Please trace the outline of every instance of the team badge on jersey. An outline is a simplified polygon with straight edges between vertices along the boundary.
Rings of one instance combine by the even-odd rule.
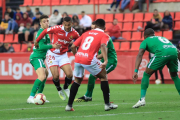
[[[72,40],[73,40],[73,36],[71,35],[69,39]]]

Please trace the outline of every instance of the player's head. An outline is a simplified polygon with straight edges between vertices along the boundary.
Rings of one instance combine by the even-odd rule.
[[[45,29],[49,27],[49,19],[47,18],[50,18],[46,15],[42,15],[40,18],[40,22],[41,28]]]
[[[146,38],[151,36],[155,36],[155,33],[153,29],[151,28],[149,28],[145,30],[144,35],[144,39],[146,39]]]
[[[63,20],[63,25],[66,32],[72,31],[71,30],[72,25],[72,21],[71,17],[65,17]]]
[[[95,29],[95,22],[96,21],[92,22],[91,27],[91,29]]]
[[[103,30],[105,30],[105,21],[102,19],[97,19],[95,22],[95,28],[99,28]]]

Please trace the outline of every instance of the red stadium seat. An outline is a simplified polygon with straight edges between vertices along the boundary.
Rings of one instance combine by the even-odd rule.
[[[79,1],[80,0],[70,0],[70,5],[78,5]]]
[[[59,4],[64,5],[69,5],[69,0],[61,0],[61,3]]]
[[[176,12],[175,15],[175,19],[173,20],[177,21],[175,20],[180,20],[180,12]]]
[[[124,22],[122,31],[132,31],[132,22],[128,23],[130,22],[126,23],[125,24]]]
[[[14,39],[14,43],[18,43],[19,42],[18,39],[18,34],[15,34]]]
[[[108,4],[107,1],[109,0],[99,0],[99,4]],[[97,0],[96,1],[96,3],[98,3]]]
[[[0,34],[0,42],[4,42],[4,35],[2,34]]]
[[[120,43],[118,42],[113,42],[115,50],[119,50]]]
[[[155,32],[155,36],[162,36],[162,31],[158,31],[160,32]]]
[[[131,49],[129,50],[132,50],[135,51],[133,50],[138,51],[140,46],[141,42],[132,42],[131,45]]]
[[[6,34],[5,37],[5,41],[3,42],[12,43],[13,43],[13,34]]]
[[[123,16],[125,16],[121,13],[117,14],[115,14],[115,19],[119,20],[118,21],[118,22],[122,22],[123,20]]]
[[[113,14],[105,14],[105,20],[104,18],[105,22],[113,22]]]
[[[43,0],[43,1],[42,5],[45,6],[49,6],[51,1],[52,0]]]
[[[32,0],[24,0],[24,4],[21,6],[27,6],[27,5],[31,6],[32,4]]]
[[[42,4],[42,0],[34,0],[33,5],[34,6],[41,6]]]
[[[103,14],[97,14],[96,16],[96,20],[99,19],[104,19],[105,17],[105,15]]]
[[[134,22],[138,22],[143,21],[143,18],[144,14],[142,13],[136,13],[134,18]]]
[[[82,15],[80,13],[78,16],[79,19],[82,19]]]
[[[166,2],[166,0],[155,0],[152,2]]]
[[[138,27],[139,27],[143,28],[143,22],[134,22],[133,29],[133,31],[137,31]]]
[[[176,2],[176,0],[166,0],[166,2]]]
[[[22,45],[18,44],[14,44],[12,45],[14,48],[15,52],[20,52],[20,46]]]
[[[150,21],[153,15],[153,13],[145,13],[144,21]]]
[[[141,32],[132,32],[132,36],[131,40],[142,40],[141,37]]]
[[[108,30],[111,25],[112,27],[112,23],[106,23],[106,32]]]
[[[159,12],[160,16],[161,14],[162,20],[164,16],[164,12]]]
[[[52,3],[50,4],[55,5],[60,5],[60,0],[52,0]]]
[[[174,12],[170,12],[171,15],[173,20],[174,20]]]
[[[119,28],[120,26],[121,32],[122,30],[122,23],[118,23]]]
[[[131,32],[123,32],[122,35],[122,37],[126,39],[127,40],[131,40]]]
[[[27,44],[22,44],[21,48],[21,52],[22,52],[27,48]]]
[[[107,4],[108,3],[109,4],[113,4],[111,3],[115,0],[108,0]]]
[[[124,18],[124,22],[132,22],[133,20],[133,13],[126,13]]]
[[[130,42],[121,42],[121,46],[120,49],[121,51],[125,51],[130,49]]]
[[[93,22],[95,19],[95,18],[94,14],[88,14],[89,18],[90,16]]]
[[[172,40],[173,38],[173,32],[171,31],[164,31],[163,33],[163,37],[167,38],[168,40]]]
[[[2,0],[0,0],[0,7],[2,7]]]
[[[175,24],[174,30],[180,30],[180,21],[176,21]]]
[[[80,0],[79,5],[81,5],[88,4],[88,0]]]

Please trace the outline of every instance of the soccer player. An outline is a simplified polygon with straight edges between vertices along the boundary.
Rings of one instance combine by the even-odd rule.
[[[56,87],[58,91],[58,93],[61,99],[64,100],[66,99],[66,96],[69,97],[69,92],[68,86],[71,84],[72,80],[73,74],[69,59],[67,55],[68,48],[69,44],[73,42],[73,40],[77,39],[79,36],[78,32],[74,29],[72,27],[72,19],[69,17],[65,17],[63,20],[63,25],[59,25],[48,28],[43,31],[36,40],[38,42],[47,34],[54,34],[54,38],[52,41],[52,43],[56,43],[61,44],[61,48],[59,49],[55,49],[53,48],[47,51],[47,53],[48,67],[49,67],[53,77],[53,82]],[[58,68],[60,67],[63,70],[66,76],[65,79],[65,83],[63,87],[63,90],[60,86],[59,76],[59,72]]]
[[[59,44],[50,44],[50,40],[49,35],[46,35],[44,38],[43,37],[39,43],[38,49],[37,47],[36,49],[34,45],[33,51],[30,56],[30,62],[34,68],[38,77],[35,81],[29,97],[27,100],[27,103],[34,103],[34,99],[33,99],[37,91],[39,92],[37,93],[42,93],[44,88],[45,84],[48,74],[48,72],[44,63],[44,61],[46,57],[47,50],[53,48],[57,49],[60,48],[61,45]],[[49,23],[48,16],[46,15],[42,15],[40,18],[40,23],[41,27],[37,33],[36,38],[41,34],[43,30],[49,27]],[[37,44],[36,42],[35,44]]]
[[[114,70],[116,68],[117,64],[117,55],[115,50],[114,47],[112,39],[109,36],[109,41],[107,47],[108,62],[106,68],[106,70],[107,74]],[[88,83],[87,90],[85,95],[79,98],[74,100],[76,102],[83,102],[92,101],[92,95],[95,84],[95,82],[97,78],[98,77],[96,77],[91,74],[90,75],[88,81]],[[103,64],[104,60],[103,57],[101,53],[101,50],[99,50],[97,58],[102,60],[101,61]],[[91,26],[91,29],[94,29],[95,27],[95,22],[93,22]]]
[[[140,99],[133,107],[133,108],[137,108],[146,104],[145,99],[147,89],[149,85],[149,79],[152,74],[157,70],[161,70],[166,64],[169,69],[171,77],[175,84],[177,90],[180,95],[180,80],[177,74],[178,70],[178,51],[174,45],[167,39],[163,37],[157,36],[155,36],[154,30],[150,28],[149,28],[145,30],[144,35],[145,40],[141,43],[139,50],[139,52],[137,56],[135,66],[135,70],[133,76],[133,80],[135,83],[138,78],[138,69],[142,60],[143,55],[146,50],[149,52],[154,54],[147,66],[147,67],[143,75],[143,77],[141,81],[141,95]]]
[[[115,109],[119,106],[117,105],[111,104],[109,101],[110,93],[109,86],[107,78],[106,70],[105,69],[108,62],[107,53],[107,48],[106,46],[109,40],[109,36],[106,34],[105,34],[103,30],[105,29],[105,21],[102,19],[97,19],[95,23],[96,28],[85,33],[73,43],[72,47],[72,51],[75,56],[75,67],[74,72],[75,80],[71,87],[69,100],[68,103],[68,104],[65,109],[67,111],[74,111],[74,109],[72,107],[74,99],[77,93],[79,87],[83,79],[84,73],[84,69],[88,70],[91,74],[100,78],[101,82],[101,89],[103,93],[105,104],[105,110],[107,111],[113,109]],[[101,50],[104,61],[102,64],[101,61],[97,59],[97,53],[100,48],[101,48]],[[79,47],[78,51],[77,52],[76,48]]]

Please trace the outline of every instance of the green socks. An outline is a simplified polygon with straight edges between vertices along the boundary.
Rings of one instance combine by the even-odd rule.
[[[151,75],[150,75],[145,72],[144,71],[143,77],[141,81],[141,97],[139,98],[144,98],[146,94],[147,89],[149,85],[149,79]]]
[[[92,97],[93,90],[95,85],[96,77],[94,77],[91,73],[88,80],[88,85],[86,94],[84,95],[87,97]]]
[[[42,93],[44,89],[45,85],[47,79],[45,79],[40,85],[38,91],[38,93]]]
[[[36,79],[34,83],[33,87],[31,91],[30,96],[35,96],[36,93],[40,86],[42,82],[38,79]]]
[[[171,77],[175,84],[175,86],[180,96],[180,80],[178,76],[174,77]]]

